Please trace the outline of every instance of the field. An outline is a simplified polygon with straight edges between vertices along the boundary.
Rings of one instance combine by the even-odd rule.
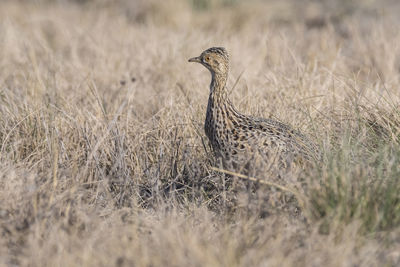
[[[300,0],[268,1],[202,0],[130,1],[126,0],[46,1],[3,0],[0,4],[0,266],[400,266],[400,63],[400,4],[392,0],[376,1],[316,1]],[[211,76],[203,66],[186,61],[212,46],[225,46],[231,57],[228,85],[231,100],[242,113],[282,121],[305,133],[321,147],[322,160],[295,170],[282,178],[292,181],[282,189],[227,175],[213,168],[219,166],[212,155],[203,128]],[[276,182],[277,172],[259,169],[258,179]]]

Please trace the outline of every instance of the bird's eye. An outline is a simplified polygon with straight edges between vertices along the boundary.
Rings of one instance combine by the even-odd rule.
[[[205,61],[207,61],[207,63],[210,59],[211,58],[207,56],[206,58],[205,56]]]

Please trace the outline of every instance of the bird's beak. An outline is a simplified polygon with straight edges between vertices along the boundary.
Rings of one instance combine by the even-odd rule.
[[[191,62],[194,62],[201,63],[201,58],[199,57],[194,57],[192,58],[191,58],[187,61]]]

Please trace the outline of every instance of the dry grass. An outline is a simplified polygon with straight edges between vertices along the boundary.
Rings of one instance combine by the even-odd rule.
[[[399,5],[394,2],[354,1],[250,1],[247,5],[237,1],[100,1],[1,1],[0,9],[0,265],[59,266],[337,266],[394,266],[400,264],[400,110],[400,34]],[[230,80],[231,99],[242,112],[259,116],[277,118],[301,130],[318,142],[324,153],[322,163],[286,174],[303,203],[298,205],[295,197],[286,191],[245,180],[237,180],[215,171],[218,164],[212,159],[203,130],[203,124],[208,94],[209,76],[205,69],[186,61],[207,47],[224,45],[232,56]],[[275,181],[276,174],[265,171],[264,181]]]

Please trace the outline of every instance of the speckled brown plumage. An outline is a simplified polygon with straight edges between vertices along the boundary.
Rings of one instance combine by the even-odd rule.
[[[198,62],[207,68],[211,73],[212,77],[205,123],[205,132],[216,155],[221,158],[225,164],[232,163],[234,166],[247,164],[255,154],[262,156],[265,160],[278,155],[280,161],[286,163],[299,160],[302,161],[318,157],[318,149],[312,142],[301,133],[282,123],[271,119],[256,118],[244,115],[238,112],[229,99],[227,95],[226,85],[229,69],[229,56],[225,48],[219,47],[214,47],[206,50],[198,57],[189,59],[189,62]]]

